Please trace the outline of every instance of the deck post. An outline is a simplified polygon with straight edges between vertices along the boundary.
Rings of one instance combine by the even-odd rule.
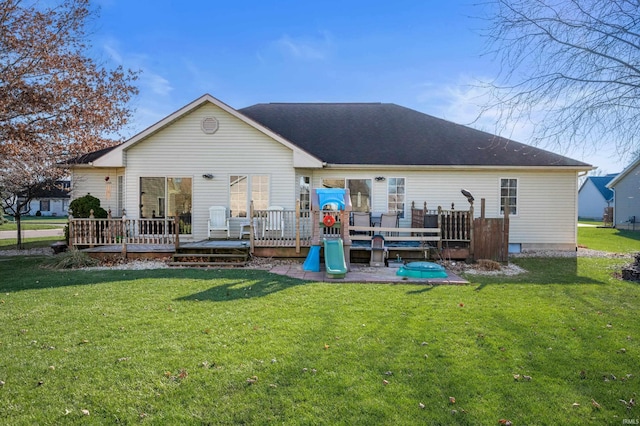
[[[178,251],[179,245],[180,244],[179,237],[180,233],[179,224],[179,216],[176,214],[174,217],[174,228],[175,236],[174,247],[176,252]]]
[[[440,234],[441,238],[438,241],[438,251],[441,255],[442,253],[442,242],[443,238],[442,233],[442,210],[441,206],[438,206],[437,211],[438,212],[437,219],[437,226],[439,230],[440,228]],[[426,201],[425,203],[425,213],[426,211]]]
[[[249,237],[250,245],[250,253],[252,254],[254,253],[255,235],[256,231],[255,227],[256,221],[254,221],[254,203],[251,199],[249,213],[250,229],[249,227],[250,233]]]
[[[296,254],[299,254],[301,250],[300,237],[300,222],[301,224],[300,215],[301,210],[300,203],[300,199],[296,200],[295,213],[295,248]]]
[[[469,251],[470,251],[469,255],[471,260],[475,260],[474,253],[474,207],[472,203],[469,208],[469,216],[468,221],[469,231],[469,235],[468,237],[470,241],[469,244]]]
[[[127,225],[126,212],[123,208],[122,217],[122,231],[123,229],[122,235],[122,246],[121,253],[124,258],[128,257],[127,256]]]
[[[90,224],[89,241],[89,247],[92,248],[94,247],[94,242],[96,239],[96,225],[98,225],[94,222],[92,220]],[[95,219],[94,215],[94,211],[92,208],[90,211],[89,219]]]
[[[72,211],[73,210],[69,209],[68,214],[68,239],[67,243],[69,247],[73,247],[75,240],[73,236],[74,229],[73,224],[73,218]]]

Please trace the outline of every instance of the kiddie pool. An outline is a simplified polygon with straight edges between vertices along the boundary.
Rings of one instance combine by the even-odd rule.
[[[446,278],[447,274],[443,266],[430,262],[411,262],[399,268],[395,275],[413,278]]]

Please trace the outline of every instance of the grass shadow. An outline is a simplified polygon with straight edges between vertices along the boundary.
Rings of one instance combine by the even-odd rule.
[[[263,271],[259,274],[252,274],[253,277],[245,276],[242,271],[234,270],[225,274],[228,280],[232,272],[242,274],[242,278],[229,282],[222,283],[206,290],[183,297],[175,299],[177,301],[195,301],[199,302],[203,301],[222,302],[263,297],[298,286],[310,283],[309,281],[302,280],[269,273]]]
[[[286,277],[259,270],[235,269],[196,269],[192,268],[178,269],[171,268],[138,270],[93,269],[53,270],[40,267],[48,257],[21,256],[0,259],[0,277],[11,277],[0,282],[0,292],[8,293],[49,288],[59,288],[73,286],[86,286],[123,281],[132,281],[140,279],[152,279],[164,280],[173,278],[178,279],[199,280],[219,283],[208,290],[183,298],[183,300],[202,300],[224,301],[250,297],[260,297],[295,286],[310,283],[307,281]]]

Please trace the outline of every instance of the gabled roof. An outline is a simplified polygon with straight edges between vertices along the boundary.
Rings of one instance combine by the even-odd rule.
[[[70,165],[77,164],[89,164],[110,152],[116,148],[121,145],[115,145],[110,147],[104,148],[100,150],[94,151],[72,159],[65,163]]]
[[[295,167],[320,167],[324,165],[409,167],[413,166],[484,167],[543,167],[574,168],[578,170],[592,169],[591,165],[544,150],[444,120],[393,104],[373,103],[282,103],[260,104],[236,110],[207,94],[182,108],[120,145],[80,157],[75,164],[88,164],[93,162],[94,166],[115,167],[124,166],[122,152],[161,130],[186,114],[206,103],[210,102],[284,145],[293,149]]]
[[[462,166],[573,167],[584,170],[591,169],[590,165],[547,151],[444,120],[393,104],[371,103],[273,103],[256,105],[238,110],[242,113],[327,163],[338,165]]]
[[[609,202],[613,200],[614,192],[606,186],[608,183],[618,175],[616,174],[609,174],[604,176],[589,176],[585,182],[591,181],[596,188],[600,193],[605,201]]]
[[[632,171],[636,169],[640,164],[640,157],[637,159],[628,166],[620,173],[607,184],[608,189],[609,188],[614,188],[617,183],[618,183],[626,176]]]
[[[210,95],[205,94],[154,124],[131,138],[122,144],[108,151],[91,153],[84,156],[83,161],[74,164],[87,164],[93,161],[95,166],[110,167],[120,167],[124,166],[122,152],[132,147],[165,128],[184,116],[204,105],[208,103],[215,105],[231,115],[239,119],[248,125],[263,133],[292,150],[294,157],[294,165],[312,167],[321,167],[322,162],[291,142],[274,133],[269,129],[241,114],[236,110]]]

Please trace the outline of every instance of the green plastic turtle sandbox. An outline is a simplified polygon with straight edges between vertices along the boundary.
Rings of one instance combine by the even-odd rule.
[[[411,278],[447,278],[448,276],[443,266],[432,262],[412,262],[400,267],[395,275]]]

